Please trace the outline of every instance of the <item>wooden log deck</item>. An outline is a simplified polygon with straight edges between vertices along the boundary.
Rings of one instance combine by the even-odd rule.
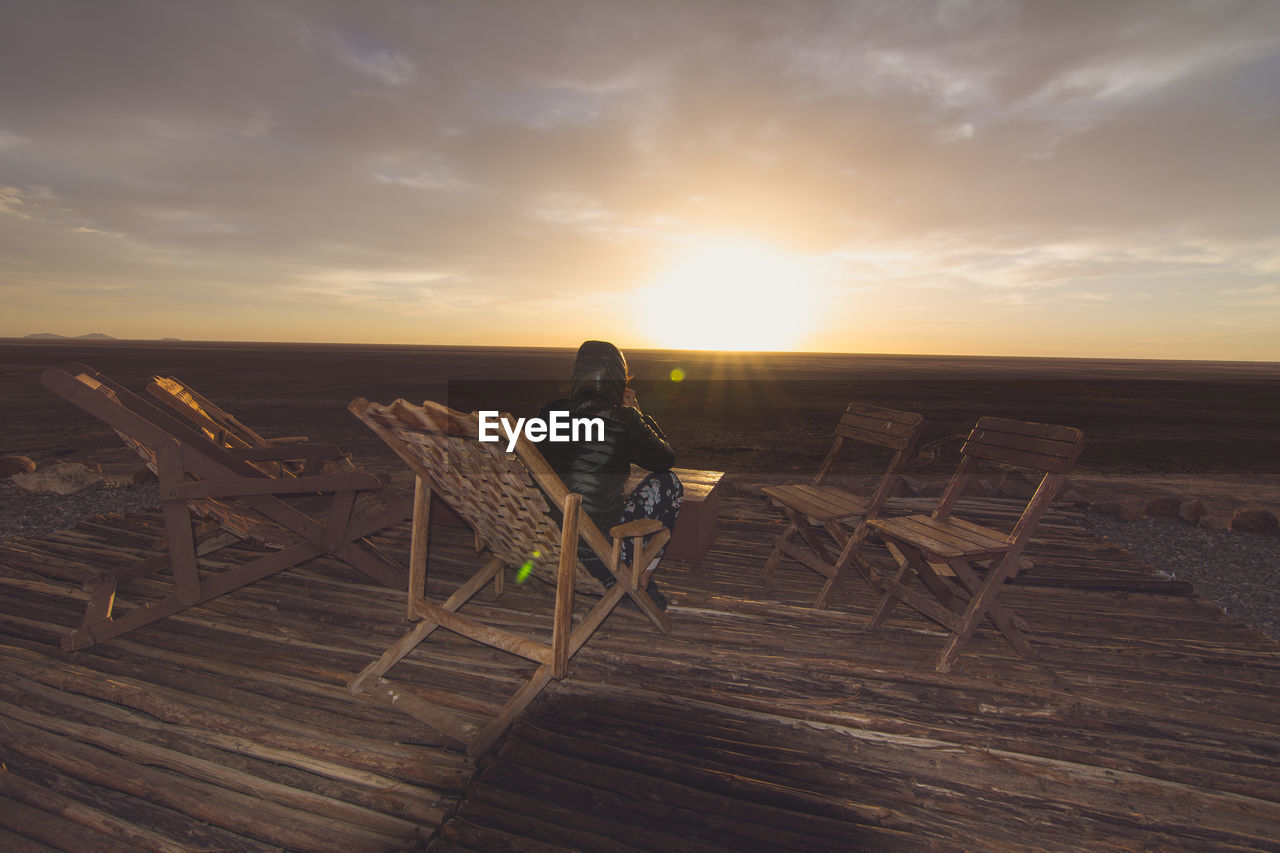
[[[403,630],[404,599],[323,558],[87,651],[62,652],[56,640],[79,620],[84,578],[149,553],[163,526],[158,513],[96,518],[64,533],[0,542],[0,850],[649,850],[676,851],[1074,849],[1280,849],[1280,646],[1083,531],[1079,516],[1059,507],[1042,523],[1029,554],[1036,565],[1001,597],[1031,624],[1038,659],[1022,659],[989,627],[982,628],[951,673],[933,671],[943,633],[904,607],[880,630],[866,631],[873,601],[853,573],[824,611],[810,608],[821,578],[787,561],[767,585],[759,573],[782,519],[758,497],[724,497],[718,538],[697,571],[673,562],[662,570],[674,631],[664,638],[636,613],[618,610],[490,754],[472,763],[458,746],[395,709],[347,693],[345,682]],[[399,680],[477,720],[494,711],[523,661],[439,632],[397,667]],[[430,585],[439,590],[476,563],[467,530],[443,527],[433,531]],[[549,613],[550,593],[539,585],[509,583],[502,599],[483,592],[475,605],[535,633],[529,612]],[[966,502],[965,510],[996,521],[1017,510],[995,500]],[[387,548],[406,557],[407,530],[387,537]]]

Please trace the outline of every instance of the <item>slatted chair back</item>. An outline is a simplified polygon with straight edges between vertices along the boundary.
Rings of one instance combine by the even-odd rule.
[[[260,468],[228,452],[222,445],[214,443],[204,433],[173,417],[96,370],[79,363],[70,367],[74,373],[54,369],[46,373],[45,384],[61,396],[93,414],[112,428],[126,445],[135,451],[153,473],[160,474],[158,455],[162,447],[176,440],[184,447],[184,465],[187,482],[232,477],[272,479]],[[297,534],[270,516],[225,499],[192,497],[186,503],[196,515],[213,519],[228,532],[242,539],[252,540],[271,548],[285,548],[297,542]],[[250,499],[260,508],[274,502],[275,498]]]
[[[934,519],[944,519],[948,517],[982,461],[1035,473],[1041,478],[1022,516],[1009,534],[1011,542],[1029,526],[1033,526],[1057,494],[1083,448],[1084,434],[1077,428],[983,416],[975,425],[961,448],[962,461],[932,514]]]
[[[847,442],[851,441],[883,447],[897,452],[888,470],[895,471],[900,468],[906,454],[910,452],[918,438],[923,419],[921,415],[853,401],[846,408],[835,430],[835,437],[832,446],[814,478],[814,485],[821,485],[833,468],[845,449]]]
[[[397,438],[387,444],[470,525],[482,543],[509,566],[529,566],[532,575],[554,585],[561,546],[561,528],[548,514],[550,497],[562,514],[568,491],[533,444],[520,435],[513,453],[506,453],[502,442],[480,442],[477,414],[465,415],[428,400],[418,407],[399,400],[387,405],[363,402],[352,410],[378,434]],[[581,516],[579,532],[606,562],[611,546],[587,516]],[[578,563],[575,582],[575,589],[601,595],[604,587]]]
[[[1063,474],[1071,470],[1081,450],[1083,437],[1081,431],[1075,428],[989,417],[984,417],[979,420],[962,447],[962,453],[968,456],[1047,473]]]
[[[234,451],[237,457],[249,461],[270,477],[294,477],[341,470],[358,470],[349,457],[334,445],[310,441],[307,436],[264,437],[189,386],[174,377],[152,376],[147,388],[152,397],[163,403],[170,412],[178,414],[187,426],[193,426],[216,445]]]
[[[69,400],[68,393],[79,394],[78,400],[72,400],[102,419],[155,470],[156,449],[167,440],[177,440],[192,452],[195,460],[190,472],[202,478],[224,476],[229,473],[246,477],[268,477],[265,473],[250,463],[231,454],[222,446],[214,443],[202,432],[168,414],[96,370],[81,364],[73,364],[68,371],[49,371],[48,376],[63,374],[54,390]]]
[[[232,447],[249,448],[264,448],[270,446],[270,442],[227,412],[175,378],[156,375],[151,378],[148,387],[149,393],[197,425],[212,441]]]

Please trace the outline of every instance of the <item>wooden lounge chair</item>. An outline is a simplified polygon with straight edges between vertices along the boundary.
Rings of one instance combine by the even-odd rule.
[[[773,505],[785,513],[790,522],[778,539],[764,567],[764,577],[771,577],[784,554],[827,578],[814,605],[823,608],[851,562],[856,566],[873,589],[880,590],[873,570],[862,561],[858,551],[867,534],[866,522],[877,516],[897,483],[923,428],[923,418],[918,414],[854,402],[849,404],[836,428],[834,441],[811,484],[797,484],[765,487],[763,491]],[[894,451],[890,462],[869,499],[858,496],[824,482],[850,441],[879,446]],[[838,556],[832,557],[824,532],[839,550]],[[808,548],[804,550],[796,540],[797,534]]]
[[[896,576],[883,580],[884,592],[870,623],[876,627],[884,622],[898,601],[904,601],[952,632],[935,668],[948,671],[981,621],[988,617],[1021,655],[1033,656],[1024,620],[999,603],[998,597],[1006,581],[1019,571],[1021,554],[1073,466],[1083,446],[1083,433],[1073,428],[987,417],[979,420],[962,447],[962,460],[932,514],[873,519],[868,523],[874,534],[883,540],[899,566]],[[1038,473],[1041,482],[1008,534],[953,516],[955,505],[982,461]],[[906,586],[913,574],[921,579],[925,591]]]
[[[348,683],[353,695],[366,691],[388,700],[414,717],[462,742],[473,757],[484,753],[551,680],[565,677],[568,661],[626,594],[664,634],[670,631],[668,619],[646,592],[649,576],[644,570],[671,534],[655,519],[642,519],[612,528],[607,539],[581,508],[581,496],[569,492],[533,444],[521,436],[511,454],[497,444],[478,442],[478,419],[429,401],[419,406],[399,400],[387,406],[356,398],[349,407],[407,463],[417,476],[408,603],[410,617],[422,620]],[[482,728],[381,677],[440,626],[473,640],[529,659],[539,665],[502,708],[497,717]],[[491,558],[439,605],[425,597],[428,509],[432,490],[473,528],[478,540],[492,553]],[[519,567],[555,587],[549,642],[483,622],[458,611],[492,579],[501,594],[505,567]],[[585,570],[577,556],[580,541],[601,558],[617,580],[608,590]],[[601,597],[574,625],[574,591],[588,592]],[[619,564],[623,539],[634,538],[634,558],[630,567]],[[563,515],[560,525],[547,515],[548,499]]]
[[[50,369],[41,376],[45,386],[114,429],[157,473],[165,526],[164,553],[122,569],[105,573],[89,584],[90,598],[81,626],[62,638],[66,650],[86,647],[174,614],[321,555],[333,555],[388,587],[403,588],[407,579],[399,567],[383,555],[366,537],[409,516],[410,503],[370,474],[352,471],[272,478],[249,460],[266,457],[283,462],[309,452],[301,445],[237,453],[222,447],[91,368],[75,365],[72,370]],[[117,594],[125,584],[161,574],[169,570],[171,586],[160,598],[140,603],[115,616]],[[275,551],[217,572],[201,558],[248,538]],[[207,525],[193,525],[193,513],[213,522]]]
[[[196,426],[214,442],[231,449],[263,450],[284,445],[295,445],[307,443],[307,455],[300,461],[279,462],[261,461],[254,463],[275,475],[307,475],[321,472],[321,465],[328,470],[354,469],[350,460],[332,445],[309,442],[308,436],[265,437],[246,425],[233,415],[176,378],[157,375],[151,377],[147,387],[149,393],[183,418]]]

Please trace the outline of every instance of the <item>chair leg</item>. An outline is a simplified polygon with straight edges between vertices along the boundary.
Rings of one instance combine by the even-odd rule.
[[[469,757],[475,758],[485,753],[511,725],[524,709],[533,701],[552,679],[552,665],[544,664],[539,667],[532,676],[503,707],[497,717],[482,729],[478,735],[468,744],[467,753]]]
[[[380,677],[430,635],[440,624],[423,619],[383,652],[381,656],[367,666],[348,682],[348,689],[354,696],[367,688],[371,680]],[[496,557],[491,560],[450,596],[441,606],[448,611],[456,611],[480,590],[494,575],[503,569],[503,562]]]
[[[208,579],[200,586],[201,596],[194,604],[200,604],[287,569],[323,553],[319,546],[304,542],[280,551],[275,552]],[[194,605],[183,602],[175,592],[161,599],[125,612],[114,618],[102,618],[91,624],[87,623],[61,641],[65,649],[79,648],[110,639],[187,609]],[[143,563],[154,570],[163,566],[171,558],[167,555]],[[129,574],[135,577],[136,566]]]
[[[970,618],[969,613],[975,606],[974,601],[986,591],[987,596],[984,610],[973,617],[973,627],[969,628],[970,634],[984,615],[988,616],[1015,649],[1025,657],[1034,657],[1035,653],[1025,634],[1025,623],[1014,613],[1003,607],[996,598],[1007,578],[1018,572],[1019,560],[1016,556],[1007,555],[992,566],[985,579],[981,579],[965,561],[957,559],[948,561],[956,575],[971,590],[972,596],[962,616],[962,623]],[[951,660],[958,656],[958,648]]]
[[[393,563],[370,543],[362,540],[358,540],[344,544],[331,552],[336,556],[374,580],[391,589],[405,589],[405,576],[402,569]]]
[[[833,559],[826,545],[818,533],[819,529],[810,525],[806,519],[798,513],[788,510],[793,518],[793,523],[797,525],[799,534],[805,541],[821,563],[828,567],[832,565]]]
[[[867,539],[869,528],[864,524],[860,524],[853,534],[846,536],[842,549],[831,574],[824,585],[815,603],[816,608],[825,608],[828,600],[850,564],[854,565],[874,592],[880,592],[881,588],[870,566],[861,558],[860,549]]]
[[[892,586],[888,586],[883,593],[871,620],[870,627],[877,627],[885,622],[901,596],[893,590]],[[893,579],[896,585],[904,585],[911,572],[911,566],[905,554],[892,542],[886,542],[886,547],[899,566],[899,570]]]
[[[420,476],[416,476],[415,481],[412,516],[410,558],[408,591],[407,618],[415,621],[419,618],[414,605],[415,601],[425,597],[425,581],[429,539],[430,508],[432,496],[431,488]]]
[[[790,543],[798,532],[796,524],[791,522],[777,540],[765,564],[762,576],[767,579],[772,577],[782,557],[784,544]]]
[[[669,531],[663,530],[652,536],[646,548],[641,553],[638,542],[635,546],[636,555],[633,561],[633,569],[628,580],[623,583],[626,592],[655,626],[665,634],[669,634],[671,629],[669,620],[664,612],[658,608],[646,590],[651,575],[641,575],[640,569],[646,566],[655,559],[658,551],[669,541],[670,535]]]
[[[1016,568],[1016,559],[1010,561],[1007,555],[995,570],[989,573],[971,599],[960,620],[957,629],[948,640],[940,657],[936,669],[940,672],[948,672],[979,623],[988,614],[1007,572],[1000,571],[1011,563]],[[1024,654],[1031,656],[1032,652],[1024,637],[1022,643],[1026,650]]]
[[[576,548],[581,510],[581,495],[572,492],[565,501],[560,552],[557,576],[551,648],[551,677],[560,680],[566,675],[572,627],[574,591],[574,578],[577,561]]]

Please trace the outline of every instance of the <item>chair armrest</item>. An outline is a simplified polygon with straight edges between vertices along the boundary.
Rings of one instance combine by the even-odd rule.
[[[649,535],[664,529],[661,521],[654,519],[638,519],[610,528],[610,534],[613,538],[618,539]]]

